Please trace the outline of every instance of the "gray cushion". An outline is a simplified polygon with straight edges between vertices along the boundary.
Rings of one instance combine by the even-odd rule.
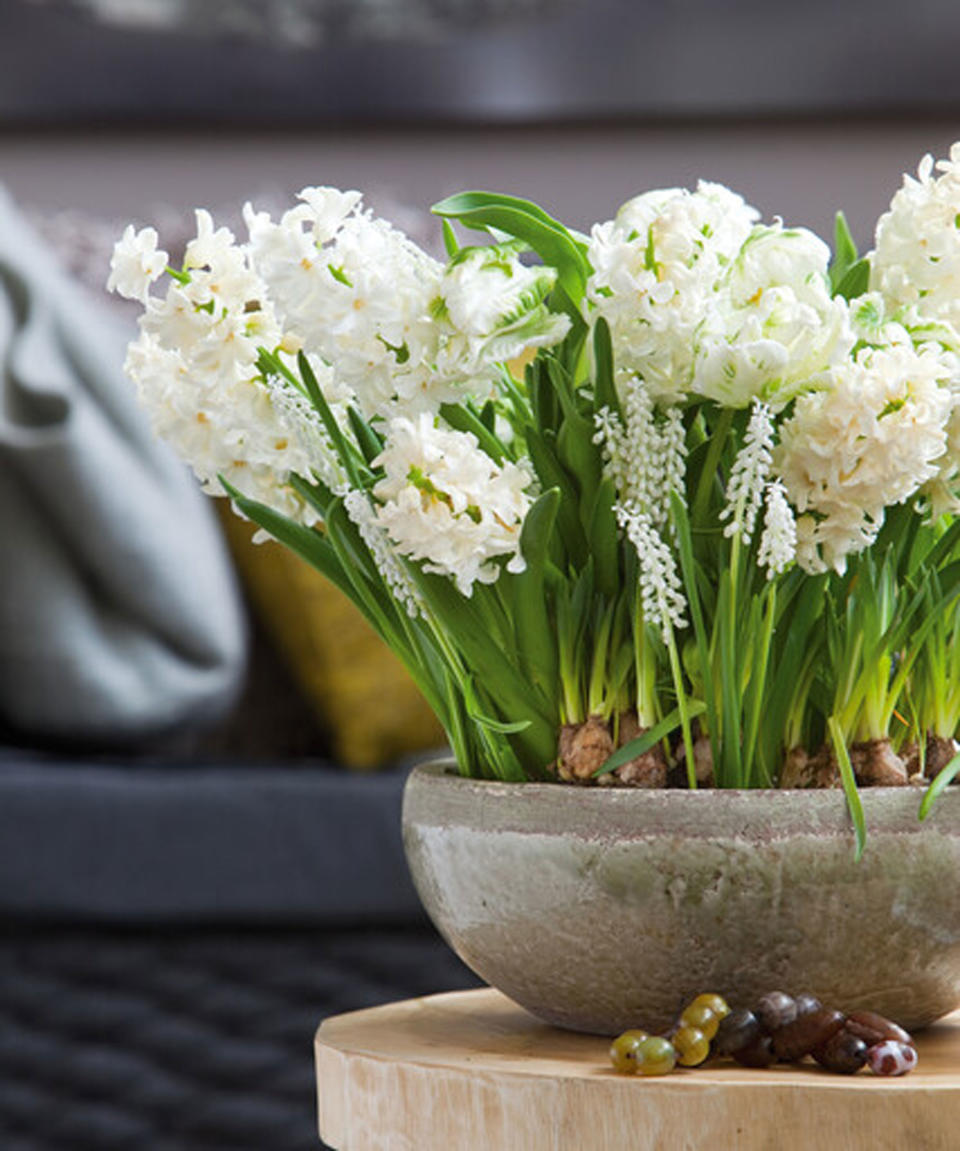
[[[131,334],[66,277],[0,187],[0,533],[0,720],[33,735],[105,740],[139,738],[222,711],[233,698],[242,676],[245,647],[243,616],[230,564],[208,504],[183,466],[153,438],[122,370],[125,344]]]

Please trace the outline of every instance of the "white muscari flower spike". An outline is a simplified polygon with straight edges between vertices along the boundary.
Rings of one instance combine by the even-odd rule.
[[[633,378],[624,389],[624,418],[623,422],[606,407],[596,414],[594,442],[603,448],[605,474],[613,480],[620,503],[639,508],[657,528],[662,527],[669,520],[670,494],[675,491],[682,499],[684,491],[685,432],[680,409],[674,406],[658,419],[651,393],[643,380]]]
[[[797,526],[793,511],[789,504],[782,481],[776,480],[766,486],[766,514],[757,557],[758,566],[767,568],[767,578],[771,580],[783,572],[796,557],[797,545]]]
[[[684,628],[686,624],[684,613],[687,605],[675,559],[668,545],[645,513],[634,505],[618,504],[615,508],[617,520],[636,550],[639,562],[639,577],[642,609],[645,620],[653,626],[659,627],[664,643],[669,644],[672,630]]]
[[[726,538],[738,535],[746,545],[751,541],[764,495],[764,487],[771,468],[774,431],[772,412],[768,405],[755,399],[743,444],[735,459],[727,485],[725,506],[720,514],[720,520],[729,520],[724,530]]]
[[[357,490],[350,490],[344,497],[344,507],[350,519],[356,526],[364,542],[370,551],[378,570],[394,596],[403,606],[411,619],[417,618],[425,612],[422,599],[401,565],[385,531],[377,521],[376,514],[367,495]]]
[[[162,276],[168,265],[168,253],[158,248],[158,233],[151,227],[136,231],[133,225],[128,225],[120,241],[116,243],[111,259],[107,290],[119,294],[125,298],[146,304],[151,285]]]

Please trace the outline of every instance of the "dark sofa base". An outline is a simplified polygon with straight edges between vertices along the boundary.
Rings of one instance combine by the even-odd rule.
[[[318,1023],[328,1015],[411,996],[476,985],[474,979],[429,926],[310,929],[171,928],[160,930],[8,924],[0,934],[0,1146],[5,1151],[102,1151],[132,1147],[146,1151],[315,1151],[317,1147],[312,1039]]]

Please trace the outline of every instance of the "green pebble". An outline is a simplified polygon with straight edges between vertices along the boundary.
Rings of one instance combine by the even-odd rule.
[[[636,1055],[637,1069],[639,1074],[647,1076],[665,1075],[673,1071],[677,1061],[677,1052],[670,1041],[660,1036],[650,1036],[638,1044]]]
[[[618,1072],[626,1074],[635,1074],[638,1068],[637,1053],[640,1043],[648,1038],[648,1033],[637,1030],[628,1030],[619,1036],[612,1042],[609,1053],[612,1065]]]

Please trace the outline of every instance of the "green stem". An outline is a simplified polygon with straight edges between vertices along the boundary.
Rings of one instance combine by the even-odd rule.
[[[686,694],[683,684],[682,672],[672,625],[668,624],[667,645],[681,723],[685,755],[688,785],[691,790],[697,790],[697,781],[696,777],[690,716]]]
[[[747,768],[749,783],[753,783],[756,750],[762,705],[766,697],[765,684],[773,633],[773,628],[776,606],[776,583],[769,583],[767,593],[767,605],[759,661],[752,671],[756,686],[752,691],[751,707],[744,748],[744,758]],[[771,781],[769,769],[764,764],[765,786],[770,786]]]
[[[716,426],[710,438],[710,445],[698,483],[690,518],[692,524],[701,525],[706,519],[707,507],[709,503],[711,489],[716,478],[720,460],[733,422],[734,410],[729,408],[723,408]]]

